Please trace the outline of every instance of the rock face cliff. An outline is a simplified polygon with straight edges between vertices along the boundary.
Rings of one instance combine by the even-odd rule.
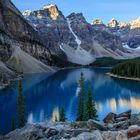
[[[10,0],[0,0],[0,56],[1,64],[8,65],[8,68],[10,65],[10,68],[16,70],[20,67],[24,67],[23,72],[27,73],[34,72],[50,71],[52,69],[39,61],[41,60],[47,63],[49,59],[49,53],[47,49],[43,46],[39,36],[36,30],[26,21],[22,15]],[[20,57],[15,57],[18,55],[15,53],[18,53]],[[23,51],[17,51],[17,49],[21,50]],[[2,68],[2,65],[0,65],[0,68]],[[33,65],[32,66],[32,67],[29,66]]]
[[[122,59],[129,58],[137,56],[137,54],[131,55],[131,51],[123,47],[122,44],[120,37],[117,35],[112,33],[111,29],[112,27],[113,28],[118,25],[118,22],[113,19],[110,23],[111,28],[108,29],[103,23],[101,20],[96,20],[93,25],[87,22],[82,13],[73,13],[66,17],[65,17],[55,4],[50,4],[36,11],[32,11],[32,12],[28,10],[23,13],[24,16],[28,21],[39,33],[47,47],[51,50],[51,52],[60,55],[58,54],[64,53],[67,57],[68,61],[79,64],[86,65],[93,62],[96,58],[103,57],[112,57],[116,59]]]

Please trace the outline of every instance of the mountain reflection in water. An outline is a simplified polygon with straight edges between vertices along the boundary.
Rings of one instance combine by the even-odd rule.
[[[140,82],[136,81],[117,79],[112,78],[105,74],[111,69],[91,68],[81,68],[77,69],[69,69],[61,70],[53,74],[31,74],[25,75],[23,81],[24,93],[26,105],[26,118],[29,123],[36,122],[40,122],[52,120],[55,120],[56,117],[59,118],[59,109],[64,107],[66,112],[66,117],[70,120],[75,120],[76,115],[77,111],[78,93],[79,89],[77,85],[82,71],[84,73],[85,81],[85,91],[87,91],[88,87],[91,86],[93,90],[93,95],[98,112],[99,120],[103,120],[104,117],[110,112],[120,113],[128,109],[132,109],[133,113],[140,112],[139,103],[140,105]],[[6,133],[10,131],[11,127],[11,122],[13,118],[17,120],[17,88],[10,88],[0,91],[0,133]]]

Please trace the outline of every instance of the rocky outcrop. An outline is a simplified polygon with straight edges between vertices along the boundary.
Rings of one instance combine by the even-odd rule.
[[[38,62],[41,60],[47,64],[49,62],[50,56],[49,50],[45,48],[36,30],[26,21],[22,15],[18,10],[13,4],[10,0],[0,0],[0,22],[1,20],[0,29],[0,58],[1,62],[5,64],[5,66],[9,66],[9,61],[15,52],[14,50],[15,50],[18,48],[22,49],[22,51],[26,53],[32,57],[35,57],[37,59],[33,63],[39,67],[43,70],[43,73],[45,70],[43,66],[42,68],[43,63],[42,62]],[[26,61],[26,64],[27,62],[30,66],[32,62],[30,60],[30,65],[28,61],[29,61],[27,57],[26,59],[20,56],[20,59],[16,59],[12,62],[22,61]],[[33,72],[40,72],[40,70],[36,69],[38,67],[32,67]],[[20,66],[18,67],[24,67],[24,65]],[[29,73],[31,71],[25,71]],[[49,71],[50,71],[50,69],[46,69]],[[13,69],[13,67],[10,67],[11,68]],[[18,70],[16,69],[15,69],[16,71]]]
[[[90,121],[76,122],[52,122],[44,123],[32,124],[28,124],[24,127],[20,129],[17,129],[4,136],[0,136],[1,140],[15,140],[16,137],[16,140],[37,140],[35,139],[42,140],[139,140],[140,138],[140,126],[135,121],[135,125],[130,123],[127,128],[125,127],[126,128],[123,127],[125,123],[122,126],[121,124],[121,129],[115,128],[117,129],[112,130],[109,126],[108,128],[108,123],[106,123],[98,122],[94,120],[88,120]],[[117,115],[115,115],[115,119],[119,118],[126,117],[131,121],[130,117],[132,118],[130,110],[125,112]],[[109,116],[111,115],[107,115],[107,116],[105,119],[109,120]],[[133,115],[133,117],[137,117],[137,115]],[[113,124],[111,125],[115,125],[115,123],[111,122]],[[112,120],[112,116],[110,119],[110,121]]]

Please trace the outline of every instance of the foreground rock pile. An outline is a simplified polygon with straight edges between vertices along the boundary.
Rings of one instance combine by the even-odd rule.
[[[32,124],[28,124],[24,127],[20,129],[16,129],[15,131],[11,132],[5,136],[4,137],[0,137],[0,140],[140,140],[140,125],[139,127],[140,121],[140,114],[135,115],[131,115],[131,111],[126,112],[118,115],[111,113],[110,112],[104,120],[105,124],[97,121],[91,120],[83,122],[52,122],[46,123]]]
[[[128,129],[129,125],[130,127],[131,121],[131,110],[129,110],[125,112],[118,115],[113,113],[112,112],[107,115],[104,120],[103,120],[106,125],[107,125],[110,130],[117,130],[124,129]]]

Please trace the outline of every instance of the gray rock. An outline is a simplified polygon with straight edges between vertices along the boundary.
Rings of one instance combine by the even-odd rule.
[[[106,131],[102,133],[103,140],[116,140],[116,135],[117,137],[118,132],[114,131]]]
[[[118,134],[116,138],[116,140],[128,140],[126,132],[118,132]]]
[[[103,123],[93,120],[88,120],[87,122],[87,126],[91,129],[95,129],[95,128],[100,130],[103,131],[107,130],[107,129]]]
[[[91,133],[87,132],[85,132],[77,136],[77,140],[103,140],[101,133],[97,130]]]
[[[72,122],[71,125],[71,127],[75,129],[78,128],[84,128],[85,127],[86,129],[87,125],[87,122],[85,121],[80,121],[82,122],[78,121],[80,122],[75,121],[77,122]]]
[[[115,128],[120,130],[121,129],[127,129],[128,128],[130,124],[130,120],[126,120],[128,121],[123,121],[116,123],[113,124]]]
[[[131,116],[130,122],[132,125],[139,124],[140,124],[140,113],[136,114]]]
[[[48,130],[46,130],[45,134],[47,138],[49,138],[58,134],[60,132],[53,128],[48,128]]]

